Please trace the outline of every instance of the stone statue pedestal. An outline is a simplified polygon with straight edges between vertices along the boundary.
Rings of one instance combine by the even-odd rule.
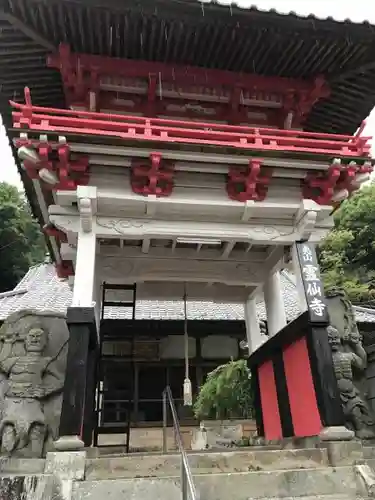
[[[322,430],[319,437],[321,441],[339,441],[337,442],[346,441],[350,441],[354,439],[355,435],[354,431],[348,429],[344,426],[330,426],[332,427],[327,427]]]
[[[82,450],[84,447],[84,442],[77,436],[61,436],[58,440],[54,442],[54,446],[56,450],[61,452],[68,451],[75,451]]]

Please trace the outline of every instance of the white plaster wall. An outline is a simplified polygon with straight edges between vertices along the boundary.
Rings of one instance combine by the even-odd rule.
[[[184,359],[185,356],[184,351],[184,335],[171,335],[161,340],[159,349],[160,359]],[[196,339],[189,337],[189,358],[194,358],[196,355]]]
[[[237,358],[239,351],[238,341],[235,339],[228,336],[216,335],[212,335],[206,337],[201,340],[201,354],[202,358],[207,359],[216,359]]]

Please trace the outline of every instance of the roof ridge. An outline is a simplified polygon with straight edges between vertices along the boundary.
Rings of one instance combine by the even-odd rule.
[[[375,308],[371,308],[360,306],[354,305],[352,306],[354,310],[360,311],[375,315]]]

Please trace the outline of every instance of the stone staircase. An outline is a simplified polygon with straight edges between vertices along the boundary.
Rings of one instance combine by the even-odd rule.
[[[364,446],[363,449],[363,457],[366,462],[367,466],[368,464],[375,472],[375,446],[371,445],[372,446]]]
[[[214,452],[190,452],[188,457],[196,488],[199,493],[200,500],[225,500],[278,499],[289,500],[299,498],[303,500],[350,500],[375,497],[375,476],[365,461],[375,462],[375,448],[366,449],[354,443],[352,447],[348,444],[345,452],[335,454],[327,448],[279,449],[252,448],[234,451]],[[21,460],[2,460],[0,464],[0,500],[30,500],[176,500],[181,498],[180,477],[181,459],[179,454],[148,454],[118,455],[90,458],[90,453],[81,452],[50,453],[45,461]],[[363,458],[358,461],[358,450]],[[332,460],[336,462],[333,467]]]
[[[334,468],[328,466],[327,450],[317,448],[293,450],[258,450],[246,451],[193,453],[189,454],[189,462],[197,490],[200,494],[201,500],[248,500],[252,498],[293,498],[298,496],[333,499],[358,498],[359,494],[355,471],[350,465]],[[127,457],[107,457],[87,460],[85,481],[74,484],[72,499],[102,500],[104,496],[108,500],[124,498],[138,498],[144,500],[154,500],[158,499],[173,500],[180,498],[180,455],[135,455]]]

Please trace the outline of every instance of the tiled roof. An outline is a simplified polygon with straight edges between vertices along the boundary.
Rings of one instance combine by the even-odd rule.
[[[314,20],[319,21],[330,21],[338,23],[353,23],[357,24],[366,23],[370,24],[375,18],[374,12],[371,7],[358,9],[355,5],[351,3],[340,5],[340,8],[334,7],[328,2],[316,2],[314,5],[314,14],[311,10],[311,2],[304,3],[299,0],[285,0],[280,4],[279,0],[255,0],[251,3],[247,0],[189,0],[192,1],[198,1],[203,4],[217,4],[231,8],[236,7],[248,10],[253,10],[262,13],[273,13],[279,16],[293,16],[297,18]]]
[[[69,43],[73,51],[122,58],[156,61],[220,69],[244,73],[300,78],[314,78],[318,75],[326,76],[332,89],[330,97],[319,101],[315,106],[305,125],[306,130],[340,133],[354,133],[362,121],[368,116],[375,104],[375,93],[372,83],[375,73],[373,55],[375,28],[367,22],[352,22],[345,19],[349,12],[354,21],[361,19],[343,6],[335,10],[340,17],[339,21],[327,16],[331,8],[314,5],[317,16],[310,14],[294,2],[297,12],[281,12],[277,1],[272,2],[279,9],[261,10],[262,2],[258,2],[256,7],[242,0],[236,2],[195,0],[39,0],[3,0],[3,8],[8,17],[0,21],[2,57],[0,61],[1,80],[0,93],[0,108],[4,114],[9,115],[7,100],[23,100],[23,90],[26,85],[30,87],[34,104],[55,107],[64,106],[64,94],[59,73],[46,66],[46,55],[61,43]],[[20,23],[27,28],[27,34],[19,29]],[[368,7],[364,14],[372,14]],[[9,116],[5,126],[10,127]]]
[[[72,293],[67,282],[59,279],[56,275],[53,264],[44,264],[31,268],[14,290],[20,292],[11,296],[7,293],[0,297],[0,321],[12,313],[24,309],[48,310],[64,314],[72,299]],[[244,320],[243,304],[223,304],[211,302],[188,301],[187,308],[188,318],[194,320]],[[184,315],[183,301],[138,301],[136,309],[136,319],[167,319],[174,320],[183,319]],[[283,296],[288,320],[294,319],[299,313],[296,288],[290,276],[284,272],[282,276]],[[105,318],[112,319],[131,319],[129,310],[109,307]],[[357,322],[375,322],[375,312],[362,308],[355,308]],[[265,307],[263,302],[259,302],[257,309],[259,319],[266,319]]]
[[[33,103],[40,106],[65,107],[63,88],[59,72],[46,66],[46,57],[61,43],[70,43],[72,51],[106,56],[156,61],[221,69],[238,72],[298,78],[314,78],[318,75],[325,75],[332,89],[331,96],[316,103],[305,125],[306,130],[339,133],[354,133],[375,105],[375,64],[373,54],[375,27],[363,21],[363,17],[374,16],[371,2],[358,8],[355,4],[349,7],[343,2],[335,9],[326,2],[316,2],[313,6],[315,15],[309,14],[302,0],[291,0],[280,5],[280,0],[254,0],[255,6],[246,0],[141,0],[2,0],[3,17],[0,21],[0,76],[0,109],[7,132],[12,126],[9,99],[24,102],[24,86],[30,87]],[[19,171],[34,215],[44,224],[31,180],[18,164]],[[338,18],[334,20],[326,15],[331,11]],[[278,8],[267,11],[271,7]]]

